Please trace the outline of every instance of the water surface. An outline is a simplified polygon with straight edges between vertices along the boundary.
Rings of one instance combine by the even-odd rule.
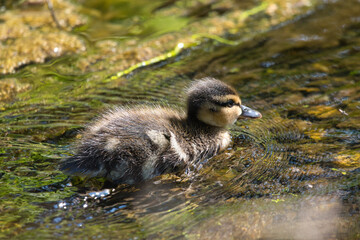
[[[360,239],[359,213],[360,117],[360,5],[357,0],[343,1],[301,1],[288,7],[271,0],[264,5],[250,1],[230,7],[225,2],[200,4],[192,4],[181,1],[135,1],[85,1],[81,12],[91,23],[84,29],[75,28],[71,33],[80,39],[87,50],[48,60],[43,63],[23,66],[1,76],[2,90],[0,121],[0,193],[1,225],[0,238],[39,239],[59,238],[86,239],[298,239]],[[167,174],[140,185],[103,188],[101,180],[70,179],[57,170],[58,160],[73,154],[72,145],[80,136],[82,127],[103,111],[116,105],[167,104],[177,107],[184,107],[184,89],[192,80],[206,76],[216,77],[234,86],[239,92],[244,104],[260,111],[264,117],[260,120],[241,121],[231,128],[232,142],[227,150],[177,175]],[[233,22],[238,10],[247,10],[259,8],[234,30],[217,27],[213,21],[226,20]],[[194,29],[193,36],[203,31],[199,23],[214,25],[213,35],[196,42],[184,35],[189,25]],[[186,47],[151,65],[146,55],[157,57],[176,46],[181,42]],[[120,72],[140,62],[145,63],[132,71]],[[159,41],[158,48],[148,48]]]

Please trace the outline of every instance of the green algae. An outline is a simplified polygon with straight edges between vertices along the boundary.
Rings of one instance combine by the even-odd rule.
[[[57,173],[50,169],[46,170],[53,163],[47,163],[43,162],[38,165],[36,163],[40,158],[33,153],[33,156],[29,158],[23,158],[16,161],[2,163],[2,172],[0,192],[0,204],[1,214],[0,218],[1,226],[0,237],[5,238],[8,236],[15,236],[25,225],[33,223],[38,215],[45,211],[44,209],[36,204],[52,201],[58,201],[67,196],[71,196],[75,189],[70,187],[63,186],[62,190],[48,188],[51,184],[58,183],[66,179],[66,176],[60,173]],[[44,189],[41,191],[38,189]],[[43,165],[42,167],[38,166]]]

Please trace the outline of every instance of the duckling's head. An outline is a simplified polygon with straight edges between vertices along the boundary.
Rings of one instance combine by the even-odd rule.
[[[188,97],[187,101],[188,107],[188,119],[193,120],[195,119],[212,126],[221,127],[225,127],[234,123],[240,118],[261,118],[262,116],[259,112],[251,109],[241,104],[240,98],[234,88],[214,78],[204,78],[194,82],[187,90]]]

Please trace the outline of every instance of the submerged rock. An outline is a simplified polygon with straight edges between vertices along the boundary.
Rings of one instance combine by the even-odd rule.
[[[344,152],[340,152],[335,158],[335,160],[334,164],[339,167],[342,168],[359,168],[360,166],[360,153],[357,151],[342,151]]]
[[[7,101],[13,98],[17,93],[25,91],[29,89],[30,87],[30,85],[29,84],[25,84],[19,83],[19,81],[17,79],[13,78],[9,78],[5,79],[2,79],[0,82],[0,102],[5,101]]]
[[[336,117],[340,116],[340,112],[335,108],[330,106],[318,105],[320,106],[315,106],[308,108],[307,112],[308,114],[317,118],[324,119],[329,118]]]
[[[56,16],[62,29],[57,28],[57,25],[51,17],[50,13],[44,3],[41,8],[31,9],[22,9],[6,11],[4,14],[0,15],[0,20],[3,24],[0,24],[0,73],[5,74],[14,73],[15,69],[30,63],[41,63],[50,58],[62,56],[66,54],[78,53],[86,49],[83,41],[78,36],[67,32],[77,26],[85,24],[85,18],[79,15],[78,11],[75,6],[64,0],[53,1],[56,12]]]

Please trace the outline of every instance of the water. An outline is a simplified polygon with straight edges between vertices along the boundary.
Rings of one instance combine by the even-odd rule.
[[[358,239],[360,235],[359,216],[359,168],[360,72],[358,63],[360,59],[359,1],[289,1],[287,5],[270,1],[265,5],[248,1],[229,6],[226,1],[210,4],[156,1],[152,3],[119,1],[103,1],[101,10],[95,10],[99,5],[98,1],[86,1],[81,12],[90,18],[90,22],[85,29],[78,28],[72,33],[82,40],[87,50],[17,69],[13,74],[2,75],[0,80],[9,87],[2,87],[0,111],[0,193],[1,225],[0,238],[39,239],[59,238],[85,239],[255,239]],[[231,128],[232,143],[227,150],[190,168],[178,175],[168,174],[139,185],[102,188],[102,179],[70,179],[56,169],[59,160],[71,154],[74,141],[79,137],[82,127],[101,112],[114,105],[161,104],[183,107],[183,90],[192,79],[213,76],[233,85],[239,92],[244,104],[260,111],[264,117],[260,120],[241,121]],[[152,64],[145,62],[143,67],[121,74],[116,73],[138,63],[160,55],[174,48],[179,43],[184,43],[184,49],[174,57]],[[255,8],[251,13],[242,24],[238,10]],[[214,34],[194,41],[190,36],[204,32]],[[61,16],[60,6],[54,3],[57,13]],[[162,24],[165,20],[170,22],[166,29]],[[190,35],[188,25],[194,29]],[[238,20],[238,25],[230,25]]]

